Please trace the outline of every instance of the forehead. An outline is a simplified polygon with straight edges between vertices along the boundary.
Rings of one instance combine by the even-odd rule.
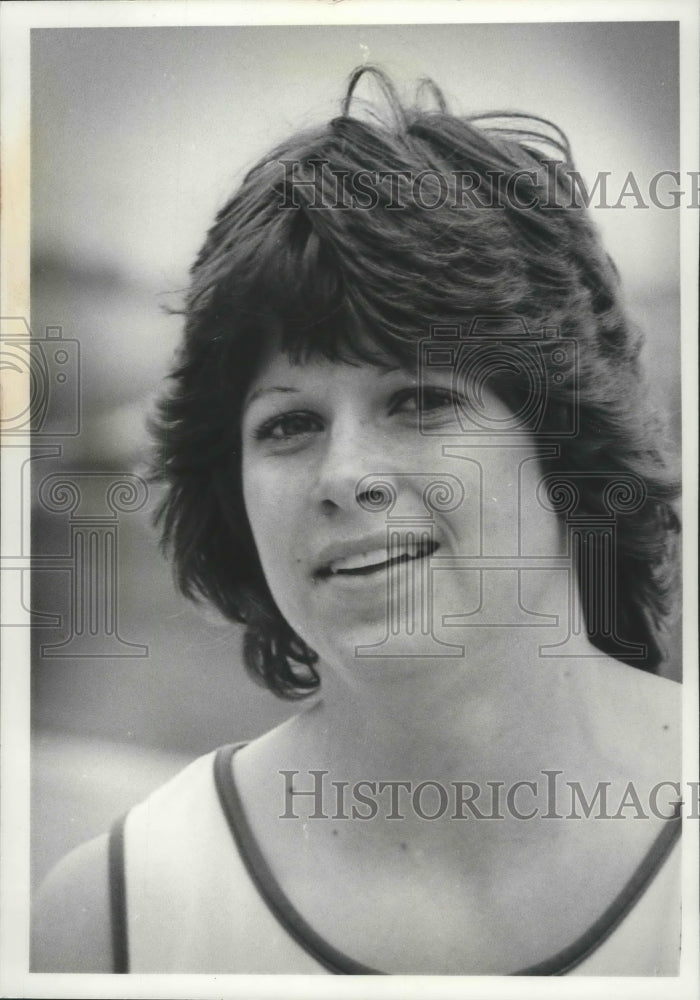
[[[401,366],[408,370],[415,368],[419,353],[419,344],[426,335],[418,329],[389,330],[378,324],[364,323],[356,317],[348,316],[345,310],[334,310],[316,322],[302,324],[291,320],[276,310],[258,318],[250,332],[248,348],[251,357],[253,374],[260,372],[281,355],[286,356],[291,365],[323,358],[331,362],[370,365],[380,368]]]
[[[298,375],[302,377],[311,377],[319,375],[346,374],[359,371],[372,372],[378,375],[400,371],[411,374],[417,374],[417,358],[394,356],[372,342],[369,337],[350,343],[341,350],[327,353],[322,345],[317,348],[307,346],[289,348],[276,337],[270,340],[262,352],[250,383],[251,391],[259,384],[283,375]]]
[[[386,355],[378,356],[375,363],[359,360],[332,360],[316,355],[303,359],[291,358],[286,351],[275,349],[266,354],[250,384],[246,399],[248,403],[261,394],[272,389],[283,391],[298,387],[323,389],[331,385],[335,387],[345,386],[351,391],[360,391],[363,386],[386,380],[389,376],[399,373],[417,383],[416,371],[411,372]]]

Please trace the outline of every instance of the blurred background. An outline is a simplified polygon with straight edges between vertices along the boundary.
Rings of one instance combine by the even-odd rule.
[[[145,424],[179,339],[180,320],[165,310],[179,305],[190,263],[215,212],[258,156],[291,131],[335,115],[350,70],[368,61],[388,69],[406,96],[423,75],[435,79],[456,111],[522,110],[550,118],[568,132],[579,171],[592,183],[598,171],[609,171],[609,199],[614,204],[632,170],[648,203],[648,182],[657,172],[678,169],[678,81],[676,25],[657,23],[103,29],[44,29],[32,31],[32,329],[35,336],[74,342],[63,361],[78,412],[74,433],[55,438],[67,416],[50,408],[43,430],[47,442],[62,444],[60,459],[38,446],[32,463],[34,573],[33,788],[34,881],[71,846],[96,833],[188,760],[224,742],[252,738],[295,710],[254,685],[241,671],[238,630],[178,597],[150,524],[156,495],[127,504],[115,518],[104,491],[116,476],[142,475],[148,442]],[[619,266],[632,313],[646,328],[654,391],[668,412],[676,442],[680,436],[679,356],[678,212],[636,207],[632,197],[619,208],[594,210],[608,248]],[[65,645],[80,598],[74,571],[77,544],[91,544],[110,539],[118,636]],[[46,503],[48,478],[56,473],[80,482],[80,508]],[[663,672],[680,677],[676,641]]]

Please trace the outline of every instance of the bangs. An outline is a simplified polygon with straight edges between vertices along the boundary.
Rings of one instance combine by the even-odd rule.
[[[482,160],[484,138],[470,122],[461,122],[461,148],[453,134],[446,143],[440,115],[422,115],[399,137],[379,126],[344,117],[334,119],[324,130],[295,137],[295,141],[275,150],[249,172],[236,196],[221,212],[194,267],[188,314],[197,329],[217,327],[223,342],[248,354],[273,340],[296,361],[317,355],[333,361],[414,364],[419,341],[429,338],[435,325],[463,325],[475,317],[532,313],[532,255],[521,227],[514,226],[508,212],[460,202],[457,171]],[[400,166],[413,177],[424,176],[421,197],[435,200],[435,208],[428,211],[414,193],[397,208],[397,173]],[[560,290],[568,263],[557,258],[549,275],[550,290]]]
[[[418,341],[429,335],[428,324],[423,325],[418,317],[399,317],[388,305],[386,296],[373,296],[368,273],[349,281],[348,270],[332,241],[319,235],[305,211],[280,213],[254,256],[242,270],[246,277],[237,279],[232,310],[232,321],[247,328],[240,334],[261,346],[273,343],[298,364],[317,356],[331,362],[410,365],[415,362]]]

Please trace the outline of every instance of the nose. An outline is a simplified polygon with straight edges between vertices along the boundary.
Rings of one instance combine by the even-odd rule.
[[[348,421],[335,424],[326,440],[326,445],[320,457],[312,490],[312,501],[329,514],[338,511],[350,511],[359,508],[372,510],[378,501],[377,491],[382,488],[372,484],[373,477],[381,475],[382,481],[387,478],[387,460],[391,458],[375,428],[358,421]]]

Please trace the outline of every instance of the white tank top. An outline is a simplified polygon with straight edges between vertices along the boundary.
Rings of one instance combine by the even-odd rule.
[[[115,971],[238,974],[381,974],[336,951],[302,919],[278,886],[249,830],[234,785],[231,763],[234,745],[201,757],[129,812],[125,820],[113,829],[109,846]],[[548,961],[517,972],[513,975],[678,975],[680,930],[680,817],[668,821],[631,879],[586,933]]]

